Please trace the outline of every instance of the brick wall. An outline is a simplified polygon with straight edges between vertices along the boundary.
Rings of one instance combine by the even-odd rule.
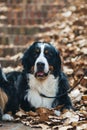
[[[51,20],[53,17],[60,9],[61,8],[65,6],[65,2],[68,0],[0,0],[0,44],[6,44],[4,45],[11,44],[17,44],[15,45],[23,44],[27,43],[32,37],[35,34],[39,32],[45,32],[43,31],[48,30],[50,29],[46,28],[43,29],[38,25],[43,24]]]

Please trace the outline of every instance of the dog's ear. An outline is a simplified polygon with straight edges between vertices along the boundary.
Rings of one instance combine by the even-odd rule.
[[[55,67],[57,75],[60,75],[61,71],[61,60],[60,53],[57,49],[56,52],[56,60]]]
[[[33,53],[34,51],[35,45],[38,43],[36,42],[34,43],[32,44],[34,45],[30,45],[28,49],[25,51],[23,56],[21,60],[22,60],[22,64],[25,72],[26,71],[27,73],[31,72],[31,68],[34,63]]]
[[[30,58],[32,58],[30,55],[30,48],[28,48],[24,53],[24,54],[21,60],[22,60],[22,64],[25,71],[28,72],[29,72],[30,66]]]

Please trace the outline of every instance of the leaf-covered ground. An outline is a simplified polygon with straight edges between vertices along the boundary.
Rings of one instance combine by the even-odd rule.
[[[22,110],[19,111],[15,116],[15,122],[19,122],[20,121],[25,125],[29,126],[33,128],[49,129],[68,130],[87,130],[87,72],[86,74],[87,68],[87,1],[85,0],[81,0],[83,1],[76,0],[76,1],[69,3],[69,5],[62,10],[60,12],[53,16],[51,20],[50,19],[48,24],[47,22],[43,27],[47,26],[50,27],[50,32],[46,32],[38,34],[34,37],[39,40],[42,40],[54,43],[55,46],[60,50],[60,54],[61,54],[63,70],[68,76],[71,88],[75,86],[75,84],[77,84],[76,88],[74,88],[69,95],[70,95],[74,108],[75,106],[75,111],[70,110],[64,110],[61,114],[59,110],[63,106],[57,106],[59,107],[50,110],[45,108],[38,108],[35,113],[31,111],[26,113]],[[83,75],[82,81],[78,81],[80,80]]]

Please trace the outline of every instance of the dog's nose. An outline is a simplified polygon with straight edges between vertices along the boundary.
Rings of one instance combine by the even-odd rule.
[[[37,68],[41,71],[45,70],[44,69],[45,64],[42,62],[38,62],[37,64]]]

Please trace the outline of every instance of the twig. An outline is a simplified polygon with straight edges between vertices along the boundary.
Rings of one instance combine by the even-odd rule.
[[[68,91],[69,94],[73,89],[77,87],[77,85],[79,85],[82,80],[83,79],[86,74],[87,76],[87,69],[86,71],[82,76],[78,82],[73,86],[75,87],[70,88]]]

